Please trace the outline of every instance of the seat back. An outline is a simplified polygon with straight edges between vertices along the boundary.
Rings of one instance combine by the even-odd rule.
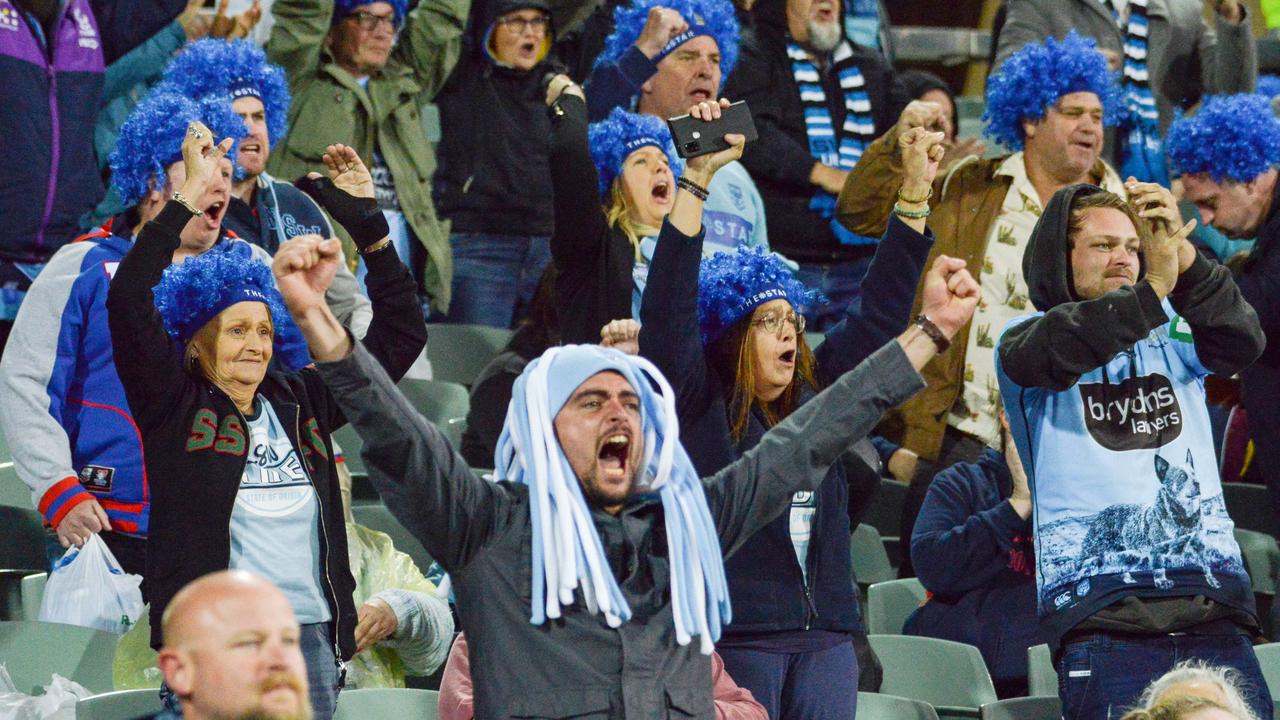
[[[333,720],[373,720],[381,718],[411,718],[415,720],[439,720],[439,692],[433,690],[398,688],[383,688],[381,689],[360,689],[343,691],[339,696]]]
[[[935,707],[942,714],[945,707],[963,708],[975,715],[980,706],[997,701],[996,692],[980,651],[971,645],[933,638],[898,635],[872,635],[867,636],[883,667],[882,693],[920,700]]]
[[[20,593],[22,617],[17,619],[32,621],[37,621],[48,577],[48,573],[41,572],[27,575],[21,579]]]
[[[164,709],[157,688],[125,690],[95,695],[77,702],[75,708],[75,720],[134,720],[158,713]]]
[[[436,425],[447,438],[455,450],[461,448],[461,439],[469,409],[469,392],[461,383],[438,380],[422,380],[404,379],[399,384],[400,390],[414,407],[429,421]]]
[[[5,664],[18,691],[29,694],[40,695],[55,673],[79,683],[95,694],[112,691],[112,664],[118,639],[115,635],[100,630],[65,624],[24,621],[0,622],[0,663]]]
[[[0,450],[0,505],[11,506],[29,510],[34,510],[31,490],[18,478],[13,459]]]
[[[491,359],[501,352],[511,338],[512,330],[477,325],[457,324],[428,324],[429,336],[426,353],[431,363],[432,379],[459,383],[469,387]]]
[[[883,537],[901,537],[900,527],[902,510],[906,500],[907,484],[891,479],[881,478],[880,486],[862,519],[864,523],[871,525],[877,529]],[[910,543],[910,530],[901,540],[904,555]]]
[[[1255,593],[1271,595],[1276,595],[1276,572],[1280,565],[1280,546],[1274,536],[1264,533],[1235,527],[1233,534],[1238,545]]]
[[[1058,675],[1052,661],[1051,651],[1046,643],[1028,647],[1028,696],[1058,697],[1059,693]]]
[[[875,583],[868,588],[867,599],[867,632],[873,634],[901,634],[906,620],[920,605],[926,597],[926,590],[916,577]]]
[[[1264,678],[1268,687],[1274,695],[1280,695],[1280,642],[1275,642],[1254,646],[1254,652],[1258,660]]]
[[[1021,697],[1003,700],[985,705],[980,708],[980,720],[1059,720],[1062,716],[1062,703],[1058,697]]]
[[[872,525],[860,524],[853,532],[851,538],[851,561],[854,577],[859,585],[868,585],[895,579],[896,573],[890,561],[879,532]]]
[[[385,533],[390,536],[396,549],[408,555],[418,567],[421,572],[425,574],[432,564],[431,556],[418,540],[403,526],[382,503],[353,504],[352,511],[354,522],[365,527]]]
[[[46,532],[43,526],[43,517],[37,512],[26,508],[0,505],[0,527],[5,528],[4,541],[0,543],[0,569],[13,570],[28,570],[35,572],[47,570],[49,565],[46,553]]]
[[[1222,485],[1224,502],[1228,513],[1237,528],[1275,535],[1280,524],[1280,520],[1276,517],[1267,487],[1244,482],[1224,482]]]
[[[862,720],[938,720],[938,715],[934,708],[927,703],[917,700],[885,694],[859,692],[857,696],[857,719]]]

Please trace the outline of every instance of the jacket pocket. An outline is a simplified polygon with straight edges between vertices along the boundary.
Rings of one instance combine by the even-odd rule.
[[[713,702],[712,696],[709,688],[705,686],[667,686],[665,690],[669,712],[666,717],[673,719],[692,717],[704,717],[712,714]]]
[[[512,700],[507,714],[513,718],[548,720],[605,720],[609,717],[610,703],[610,692],[606,689],[578,689],[565,688],[522,695]]]

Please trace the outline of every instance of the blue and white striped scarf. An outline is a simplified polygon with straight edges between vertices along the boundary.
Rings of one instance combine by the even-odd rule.
[[[793,76],[799,92],[805,118],[808,143],[811,154],[818,162],[845,171],[852,169],[875,137],[875,127],[865,80],[858,66],[852,59],[852,49],[847,41],[842,41],[832,55],[833,67],[844,95],[845,118],[837,132],[829,110],[823,84],[817,66],[810,60],[808,52],[795,42],[788,42],[787,52],[792,64]],[[879,239],[852,234],[835,220],[836,196],[818,187],[808,207],[831,224],[833,231],[842,244],[851,245],[873,244]]]
[[[1119,155],[1121,178],[1132,176],[1143,182],[1156,182],[1167,186],[1169,182],[1159,129],[1159,115],[1155,98],[1151,89],[1147,64],[1149,27],[1147,7],[1149,0],[1129,0],[1129,20],[1124,26],[1125,31],[1122,83],[1128,118],[1121,128]],[[1117,23],[1121,22],[1120,14],[1114,5],[1110,5],[1111,12]]]

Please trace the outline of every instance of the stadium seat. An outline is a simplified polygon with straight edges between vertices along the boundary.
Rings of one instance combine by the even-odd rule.
[[[821,332],[805,332],[805,337],[806,343],[812,351],[825,341],[825,334]]]
[[[1280,564],[1280,546],[1274,536],[1261,532],[1237,528],[1233,532],[1241,553],[1245,567],[1252,582],[1253,592],[1271,595],[1276,595],[1276,571]]]
[[[1056,697],[1022,697],[1003,700],[985,705],[980,708],[980,720],[1059,720],[1062,715],[1062,707],[1060,699]]]
[[[116,635],[99,630],[66,624],[23,621],[0,622],[0,662],[5,665],[18,691],[29,694],[43,694],[43,687],[49,684],[54,673],[74,681],[95,693],[112,691],[112,664],[118,639]]]
[[[399,383],[398,388],[414,408],[443,432],[456,450],[461,447],[461,438],[469,408],[469,393],[460,383],[437,380],[419,380],[406,378]],[[367,472],[361,453],[364,441],[349,423],[333,433],[333,437],[339,445],[348,467],[353,474],[363,474]]]
[[[478,325],[452,324],[428,324],[429,337],[426,350],[427,356],[431,363],[432,379],[459,383],[469,387],[491,359],[500,353],[510,339],[512,332],[508,330]]]
[[[875,583],[869,587],[867,595],[867,632],[871,634],[901,634],[904,622],[920,605],[926,596],[926,590],[916,577]]]
[[[873,635],[867,637],[883,667],[883,681],[881,687],[882,693],[920,700],[933,706],[941,717],[977,717],[979,707],[998,700],[991,678],[978,648],[966,644],[932,638],[898,635]]]
[[[12,458],[7,456],[7,452],[0,447],[0,505],[11,506],[30,510],[34,508],[30,489],[18,478]]]
[[[390,536],[396,549],[410,556],[421,571],[425,574],[432,564],[431,556],[421,544],[404,526],[400,524],[386,507],[379,503],[352,505],[354,523],[385,533]]]
[[[857,719],[862,720],[938,720],[938,713],[927,703],[917,700],[885,694],[860,692],[857,696]]]
[[[4,542],[0,543],[0,569],[9,570],[28,570],[34,572],[47,571],[49,564],[46,553],[46,532],[43,526],[43,517],[36,511],[20,507],[0,505],[0,527],[5,527]]]
[[[1040,644],[1028,648],[1029,686],[1028,691],[1028,696],[1059,697],[1059,686],[1057,673],[1052,661],[1050,649],[1047,644]]]
[[[1265,486],[1240,482],[1222,482],[1223,496],[1227,511],[1237,528],[1264,533],[1276,536],[1280,521],[1276,518],[1268,489]]]
[[[437,720],[439,713],[438,709],[439,695],[438,691],[418,689],[384,688],[382,689],[361,689],[345,691],[339,695],[334,720],[374,720],[384,718],[412,718],[416,720]]]
[[[907,484],[882,477],[880,487],[861,521],[876,528],[883,537],[900,537],[901,513],[906,500]],[[909,531],[902,545],[904,553],[909,545]]]
[[[1273,642],[1254,646],[1254,651],[1260,665],[1263,676],[1269,689],[1274,697],[1280,697],[1280,643]]]
[[[124,690],[95,695],[77,702],[75,706],[75,720],[134,720],[152,715],[164,709],[157,689],[144,689]]]
[[[20,591],[22,612],[22,617],[17,619],[32,621],[38,620],[40,606],[43,598],[45,586],[49,574],[42,572],[28,575],[22,578]]]
[[[851,539],[851,559],[853,572],[858,584],[864,586],[896,579],[896,573],[889,559],[879,532],[873,526],[861,524],[853,531]]]

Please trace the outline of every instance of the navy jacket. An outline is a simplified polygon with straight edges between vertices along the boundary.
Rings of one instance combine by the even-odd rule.
[[[978,646],[996,684],[1025,680],[1028,671],[1026,648],[1042,642],[1037,614],[1031,522],[1020,518],[1007,501],[1013,485],[1004,455],[994,449],[986,449],[976,463],[960,463],[943,470],[933,479],[911,536],[911,557],[916,573],[930,595],[928,602],[912,614],[903,627],[904,634],[941,638]]]
[[[1267,341],[1262,355],[1241,373],[1243,381],[1243,401],[1248,413],[1250,433],[1254,442],[1259,467],[1268,469],[1280,467],[1280,204],[1280,183],[1273,197],[1271,214],[1259,232],[1258,240],[1236,282],[1245,300],[1254,308]],[[1276,480],[1271,480],[1273,506],[1280,509],[1280,494],[1276,488]]]
[[[724,639],[759,633],[808,630],[853,631],[860,627],[850,560],[850,524],[847,512],[848,486],[843,466],[836,464],[819,488],[807,564],[809,583],[805,582],[789,533],[789,516],[785,512],[748,540],[726,563],[735,621],[726,628]],[[641,308],[640,353],[655,363],[674,386],[681,429],[681,441],[700,475],[707,476],[730,464],[757,443],[766,428],[753,416],[743,443],[735,445],[730,432],[724,382],[706,358],[699,331],[697,290],[702,237],[688,238],[665,222],[653,256]],[[889,224],[864,281],[861,299],[848,306],[846,318],[830,332],[816,353],[818,382],[825,387],[906,329],[915,289],[932,243],[932,233],[917,234],[895,217]]]

